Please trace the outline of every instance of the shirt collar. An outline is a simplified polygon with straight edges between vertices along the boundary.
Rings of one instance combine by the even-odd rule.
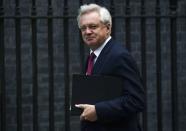
[[[111,39],[111,36],[109,36],[101,46],[94,51],[94,54],[96,55],[96,60],[100,54],[102,50],[110,39]],[[90,51],[91,54],[93,51],[91,50]]]

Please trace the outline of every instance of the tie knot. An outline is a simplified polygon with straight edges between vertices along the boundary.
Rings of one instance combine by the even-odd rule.
[[[93,59],[97,56],[93,53],[95,52],[92,52],[89,57],[90,57],[91,60],[95,60]]]

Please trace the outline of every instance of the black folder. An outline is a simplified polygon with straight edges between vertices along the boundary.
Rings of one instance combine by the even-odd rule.
[[[120,77],[107,76],[103,76],[93,75],[89,76],[78,74],[74,74],[72,78],[72,85],[71,102],[70,109],[71,115],[80,115],[82,111],[82,110],[76,107],[75,108],[75,104],[94,104],[98,102],[110,100],[115,98],[121,96],[122,90],[123,81],[122,80]]]

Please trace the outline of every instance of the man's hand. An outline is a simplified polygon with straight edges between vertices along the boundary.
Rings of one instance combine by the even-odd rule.
[[[79,105],[74,105],[78,108],[84,109],[83,110],[83,112],[80,117],[80,120],[85,120],[93,122],[97,120],[97,116],[95,108],[95,105],[83,104],[77,104]]]

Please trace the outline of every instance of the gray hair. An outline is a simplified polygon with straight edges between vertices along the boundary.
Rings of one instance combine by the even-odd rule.
[[[105,24],[109,24],[111,28],[112,24],[112,20],[110,12],[104,7],[102,7],[96,4],[84,4],[86,5],[82,5],[79,10],[79,15],[77,17],[78,26],[80,27],[80,22],[79,24],[80,20],[80,17],[85,14],[91,12],[98,12],[98,13],[100,16],[101,22],[103,22]]]

